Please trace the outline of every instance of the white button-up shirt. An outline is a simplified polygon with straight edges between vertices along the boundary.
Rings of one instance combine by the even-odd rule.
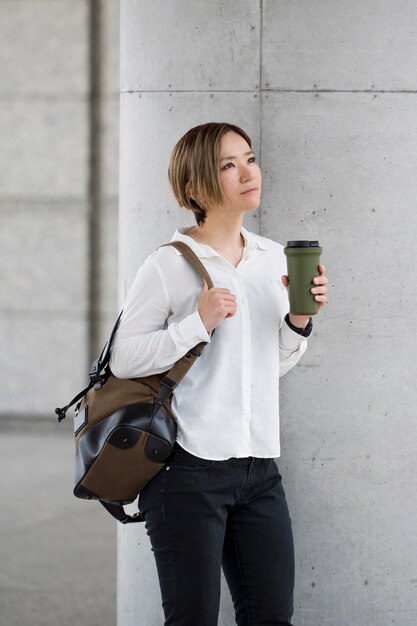
[[[177,442],[192,454],[208,459],[223,460],[232,457],[278,457],[280,453],[279,420],[279,378],[297,363],[307,346],[307,340],[292,330],[283,319],[289,309],[287,292],[280,279],[287,271],[283,245],[241,228],[245,244],[242,258],[236,268],[210,246],[196,242],[186,234],[187,228],[177,230],[171,240],[183,241],[196,253],[208,271],[215,287],[228,288],[236,297],[237,309],[235,315],[224,320],[216,329],[211,339],[198,313],[198,302],[203,286],[201,277],[180,252],[171,246],[162,247],[149,256],[139,269],[127,297],[120,325],[112,345],[110,368],[117,378],[131,378],[165,372],[191,348],[202,341],[207,342],[203,352],[174,391],[171,408],[178,425]]]

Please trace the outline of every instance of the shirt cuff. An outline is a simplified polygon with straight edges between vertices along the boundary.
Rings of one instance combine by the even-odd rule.
[[[202,342],[210,343],[211,341],[209,333],[207,331],[197,310],[192,314],[181,320],[178,324],[178,330],[186,345],[191,348]]]
[[[303,344],[307,345],[307,339],[298,333],[292,330],[289,326],[285,320],[281,327],[280,332],[280,344],[282,349],[289,352],[294,352],[300,349]]]

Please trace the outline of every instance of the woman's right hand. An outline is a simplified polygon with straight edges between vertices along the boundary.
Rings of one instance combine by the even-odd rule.
[[[237,307],[236,302],[236,298],[227,288],[212,288],[209,290],[206,282],[204,280],[204,286],[198,301],[198,311],[206,329],[209,333],[223,322],[223,320],[234,315]]]

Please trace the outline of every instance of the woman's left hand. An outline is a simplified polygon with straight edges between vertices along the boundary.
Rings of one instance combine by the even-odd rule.
[[[323,308],[327,303],[327,288],[328,280],[325,274],[326,269],[324,265],[318,265],[319,275],[313,279],[314,286],[310,289],[316,301],[317,301],[319,310]],[[290,321],[293,325],[300,328],[304,328],[307,324],[309,320],[309,316],[295,316],[290,313],[289,315]],[[288,289],[288,276],[284,276],[281,277],[283,285]]]
[[[319,276],[313,279],[314,286],[311,290],[312,294],[314,295],[314,299],[318,302],[318,308],[321,309],[327,304],[327,288],[328,280],[325,274],[326,269],[324,265],[319,265]]]

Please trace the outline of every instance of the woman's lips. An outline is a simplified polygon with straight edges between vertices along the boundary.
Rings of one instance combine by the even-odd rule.
[[[242,195],[253,192],[259,190],[256,188],[252,188],[254,189],[249,189],[244,192],[242,192]]]

